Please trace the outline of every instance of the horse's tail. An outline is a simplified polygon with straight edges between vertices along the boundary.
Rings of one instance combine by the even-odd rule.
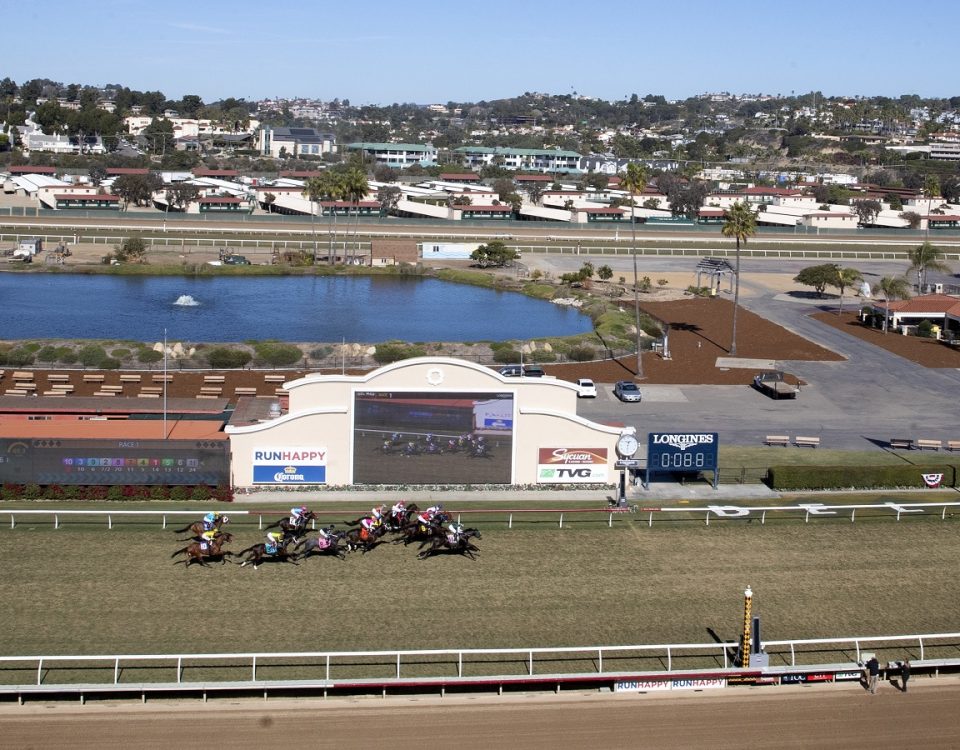
[[[191,530],[193,526],[193,524],[192,523],[180,529],[176,529],[173,533],[181,533],[186,532]]]
[[[262,528],[266,529],[269,529],[274,528],[280,526],[283,520],[282,517],[281,519],[275,522],[264,527]]]
[[[353,527],[356,526],[361,522],[362,518],[359,518],[352,521],[346,521],[342,522],[344,525]]]
[[[176,556],[181,554],[186,553],[189,548],[189,546],[188,546],[178,550],[171,555],[171,558],[176,557]]]
[[[240,556],[252,551],[258,547],[260,545],[254,545],[252,546],[233,554],[237,555],[235,556]]]

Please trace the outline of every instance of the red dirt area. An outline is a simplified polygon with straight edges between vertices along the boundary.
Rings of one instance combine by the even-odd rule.
[[[647,352],[643,356],[644,382],[654,384],[704,384],[735,385],[750,384],[756,371],[749,368],[717,368],[717,357],[727,357],[732,335],[733,304],[727,300],[715,298],[698,298],[687,300],[641,304],[642,311],[670,325],[669,344],[671,359],[666,361],[660,354]],[[840,361],[842,357],[748,311],[741,306],[737,318],[737,358],[783,360]],[[550,365],[544,367],[547,373],[565,380],[588,377],[597,382],[608,383],[623,379],[632,379],[636,372],[635,356],[612,361]]]
[[[885,334],[882,330],[866,326],[860,323],[855,312],[839,314],[828,312],[821,312],[811,316],[817,320],[874,345],[928,368],[960,368],[960,347],[955,347],[940,341],[914,336],[905,336],[893,330]]]

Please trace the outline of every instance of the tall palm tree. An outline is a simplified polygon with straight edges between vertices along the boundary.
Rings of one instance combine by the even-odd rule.
[[[756,215],[749,207],[746,202],[735,202],[725,213],[725,222],[721,230],[724,237],[734,237],[736,241],[734,306],[733,310],[731,346],[729,352],[731,356],[736,356],[737,317],[739,302],[741,243],[746,244],[748,238],[756,233]]]
[[[317,244],[315,220],[316,212],[316,204],[322,199],[324,191],[324,183],[321,177],[311,177],[305,181],[302,195],[310,201],[311,205],[311,232],[313,240],[313,263],[316,265],[318,249]]]
[[[910,286],[905,277],[893,277],[885,276],[880,281],[878,285],[879,290],[883,293],[885,301],[884,306],[885,312],[883,324],[883,331],[885,335],[888,331],[889,309],[889,302],[893,300],[910,298]]]
[[[928,241],[924,241],[920,246],[907,252],[910,263],[909,272],[917,272],[918,292],[922,293],[925,285],[928,271],[932,270],[947,273],[951,271],[950,267],[941,260],[942,252]]]
[[[648,172],[645,166],[632,162],[627,165],[626,173],[621,180],[621,187],[629,192],[631,199],[631,210],[632,252],[636,339],[636,377],[643,378],[639,300],[638,294],[639,284],[637,257],[635,209],[637,194],[642,194],[647,184],[648,178]]]
[[[357,204],[355,207],[356,213],[354,239],[355,245],[357,239],[359,227],[360,213],[359,202],[369,194],[369,185],[365,171],[359,167],[351,167],[344,175],[343,185],[344,189],[344,195],[348,200]]]
[[[834,263],[835,275],[831,285],[836,287],[840,293],[840,305],[838,315],[842,315],[845,289],[863,280],[862,273],[853,267],[841,268]]]

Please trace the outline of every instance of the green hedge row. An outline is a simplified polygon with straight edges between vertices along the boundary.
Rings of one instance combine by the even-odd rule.
[[[228,486],[214,487],[203,485],[190,486],[142,485],[119,485],[111,486],[18,484],[6,483],[0,486],[0,500],[32,500],[36,499],[57,500],[104,500],[113,501],[132,500],[136,501],[151,500],[199,501],[214,500],[224,502],[233,502],[233,490]]]
[[[941,487],[956,487],[960,468],[957,464],[927,465],[922,466],[898,464],[887,466],[771,466],[768,471],[768,482],[771,488],[778,491],[805,490],[910,488],[927,488],[922,474],[943,473]]]

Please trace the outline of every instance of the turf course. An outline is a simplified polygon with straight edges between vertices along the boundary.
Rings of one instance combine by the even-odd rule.
[[[48,522],[19,520],[16,529],[0,528],[0,601],[0,655],[338,650],[474,647],[579,646],[607,644],[709,642],[708,627],[725,639],[736,639],[742,610],[742,589],[751,584],[766,639],[957,631],[959,626],[958,527],[956,518],[832,520],[770,520],[766,524],[735,522],[658,522],[648,529],[643,518],[619,519],[608,529],[604,520],[577,520],[558,530],[555,517],[532,516],[507,529],[505,516],[467,521],[483,528],[480,561],[447,555],[419,562],[412,547],[385,545],[366,555],[353,554],[345,561],[317,557],[292,566],[268,563],[257,570],[229,564],[208,569],[172,565],[170,554],[181,546],[171,530],[115,518],[113,531],[102,524],[72,521],[55,531]],[[237,520],[235,551],[263,539],[255,521]]]

